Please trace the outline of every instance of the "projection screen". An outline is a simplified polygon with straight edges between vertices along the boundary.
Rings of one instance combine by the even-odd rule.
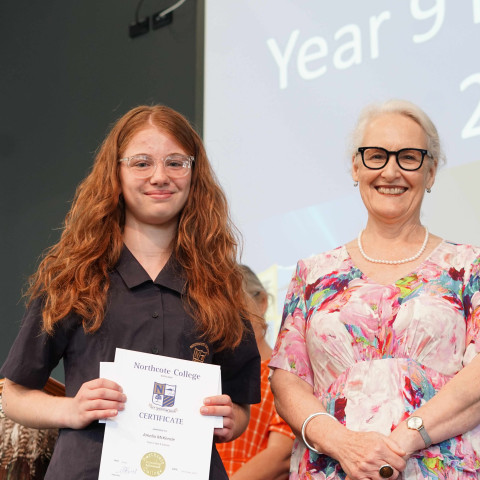
[[[408,99],[422,107],[437,125],[448,162],[439,171],[431,194],[425,195],[421,220],[434,233],[452,241],[480,244],[480,201],[476,186],[480,170],[480,0],[260,0],[205,0],[205,41],[204,136],[209,156],[230,203],[233,220],[243,235],[243,261],[255,270],[275,298],[269,313],[272,339],[275,334],[287,285],[297,260],[336,247],[356,237],[366,223],[366,212],[349,172],[348,138],[360,110],[368,103],[394,98]]]

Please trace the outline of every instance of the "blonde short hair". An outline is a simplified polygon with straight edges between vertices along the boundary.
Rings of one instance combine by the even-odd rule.
[[[350,157],[355,156],[364,136],[365,130],[368,124],[374,119],[384,114],[391,113],[397,113],[410,118],[420,125],[424,131],[427,138],[427,148],[434,158],[430,160],[438,165],[444,164],[446,160],[441,145],[437,129],[428,115],[419,107],[415,104],[406,100],[398,99],[392,99],[384,102],[370,104],[363,108],[359,116],[355,127],[350,137],[349,151]]]

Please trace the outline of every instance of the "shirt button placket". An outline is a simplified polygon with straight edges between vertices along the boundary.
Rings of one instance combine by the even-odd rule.
[[[158,345],[154,344],[152,347],[151,352],[154,354],[159,354],[160,351]],[[157,318],[159,317],[159,313],[156,311],[154,311],[151,316],[156,319]]]

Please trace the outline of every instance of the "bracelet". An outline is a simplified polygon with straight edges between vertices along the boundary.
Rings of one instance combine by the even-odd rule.
[[[328,413],[324,412],[318,412],[310,415],[306,418],[302,425],[301,433],[302,439],[304,443],[307,447],[310,450],[318,454],[321,454],[321,452],[317,450],[309,444],[307,440],[306,441],[305,432],[306,428],[309,422],[314,418],[321,415],[325,415],[330,417],[335,420],[338,421],[335,417]]]

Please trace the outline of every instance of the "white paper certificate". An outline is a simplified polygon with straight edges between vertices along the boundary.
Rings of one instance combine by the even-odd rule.
[[[219,394],[220,366],[119,349],[116,350],[115,362],[102,362],[100,366],[100,376],[115,381],[121,385],[127,397],[125,409],[114,419],[106,420],[100,469],[99,480],[116,479],[150,479],[157,477],[167,480],[208,480],[214,427],[222,426],[223,417],[210,417],[201,415],[199,411],[205,397]]]

